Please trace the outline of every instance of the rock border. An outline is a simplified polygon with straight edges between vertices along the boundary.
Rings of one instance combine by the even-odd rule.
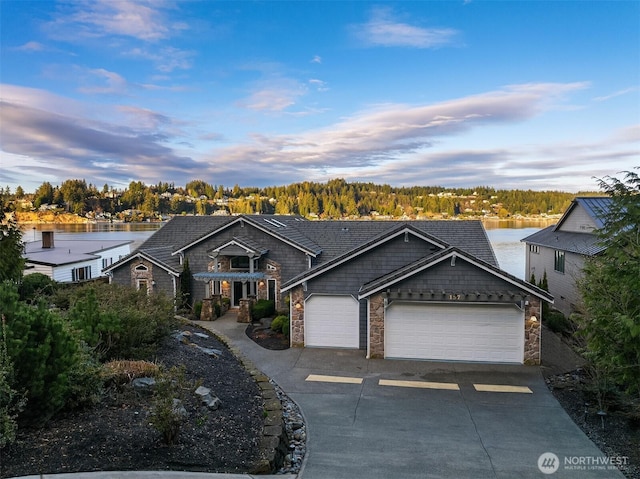
[[[248,474],[274,474],[285,465],[285,459],[289,452],[290,441],[285,426],[282,403],[270,378],[257,368],[253,362],[244,356],[242,352],[232,344],[231,340],[222,333],[203,328],[224,344],[239,361],[256,382],[259,388],[264,401],[264,411],[263,434],[259,442],[259,462]],[[195,325],[202,328],[199,324],[193,323]]]

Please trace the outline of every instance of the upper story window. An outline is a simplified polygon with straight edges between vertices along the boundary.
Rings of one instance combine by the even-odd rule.
[[[135,271],[139,271],[144,272],[148,271],[148,269],[145,265],[141,264],[135,267]]]
[[[250,262],[250,258],[247,256],[237,256],[231,258],[230,263],[231,269],[249,270]],[[258,261],[254,259],[254,265],[253,263],[254,271],[258,266]]]
[[[564,273],[565,271],[565,252],[560,250],[556,250],[555,252],[554,263],[554,270],[557,272]]]
[[[530,244],[529,246],[529,250],[531,253],[538,254],[540,253],[540,249],[538,245]]]

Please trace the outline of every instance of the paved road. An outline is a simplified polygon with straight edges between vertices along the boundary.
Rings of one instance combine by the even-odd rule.
[[[602,459],[603,455],[572,421],[546,387],[539,368],[513,365],[490,365],[388,360],[366,360],[362,352],[324,349],[291,349],[283,351],[267,351],[254,344],[244,333],[245,326],[228,317],[201,325],[225,335],[264,372],[275,380],[301,407],[307,421],[308,451],[301,475],[303,479],[410,478],[623,478],[622,474],[605,466],[569,468],[564,462],[584,463]],[[546,461],[548,473],[554,464],[559,466],[557,472],[545,476],[538,467],[538,458],[548,452],[556,454],[558,462],[551,456]]]

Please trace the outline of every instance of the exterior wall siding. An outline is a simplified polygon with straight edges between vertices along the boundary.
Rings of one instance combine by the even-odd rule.
[[[185,257],[189,259],[189,266],[192,273],[208,271],[211,258],[207,255],[207,251],[218,247],[233,240],[234,236],[239,236],[248,238],[262,247],[268,249],[266,258],[280,265],[280,277],[290,278],[306,270],[308,262],[305,253],[283,242],[245,222],[243,226],[236,224],[224,230],[218,234],[196,245],[185,252]],[[196,287],[191,289],[194,291],[193,302],[201,301],[205,296],[205,288]],[[265,257],[260,260],[261,268],[266,268]],[[284,304],[283,298],[280,298],[280,305]],[[269,276],[269,271],[261,269],[263,271]],[[278,289],[282,285],[278,283]],[[202,283],[195,282],[200,286]]]
[[[346,263],[336,267],[317,278],[312,279],[308,281],[308,294],[313,292],[329,294],[350,294],[357,296],[361,285],[435,252],[431,244],[409,234],[409,241],[405,243],[403,235],[394,239],[373,250],[369,251]]]
[[[597,226],[591,217],[579,203],[564,220],[560,226],[559,230],[561,231],[583,233],[591,233]]]
[[[576,280],[581,277],[585,259],[583,255],[567,252],[565,252],[565,269],[564,273],[559,272],[554,270],[555,249],[540,246],[538,254],[527,251],[526,256],[528,279],[534,274],[537,282],[541,280],[546,272],[549,287],[549,291],[554,297],[554,303],[552,307],[560,311],[567,316],[580,309],[581,299],[579,292],[577,291]]]

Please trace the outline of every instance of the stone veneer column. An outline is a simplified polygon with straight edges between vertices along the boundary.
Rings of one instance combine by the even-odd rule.
[[[291,347],[304,347],[304,292],[302,286],[299,286],[291,290],[291,329],[290,327],[291,343]]]
[[[378,358],[384,358],[384,317],[385,313],[384,304],[384,298],[382,293],[370,297],[368,302],[369,314],[369,357],[373,359]]]
[[[524,357],[524,365],[540,365],[541,361],[541,300],[538,298],[529,297],[529,304],[525,306]],[[530,318],[536,317],[535,321]]]

